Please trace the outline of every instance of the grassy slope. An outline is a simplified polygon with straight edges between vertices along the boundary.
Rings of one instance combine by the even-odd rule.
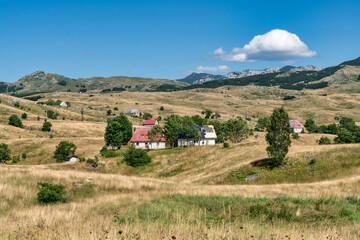
[[[293,142],[288,156],[295,161],[304,162],[304,167],[308,166],[309,156],[316,156],[318,164],[326,163],[327,168],[317,168],[309,181],[298,181],[284,174],[268,175],[271,181],[250,185],[216,185],[232,172],[247,166],[252,162],[266,157],[264,133],[257,133],[242,143],[223,150],[221,145],[151,152],[153,163],[148,167],[135,171],[121,162],[121,156],[111,159],[99,158],[103,167],[95,171],[86,170],[84,163],[66,164],[53,164],[52,155],[57,143],[62,140],[70,140],[76,143],[80,156],[91,157],[97,154],[103,145],[103,132],[106,124],[102,122],[102,112],[95,110],[86,110],[84,123],[80,122],[79,108],[64,109],[49,107],[59,112],[67,120],[52,120],[54,137],[50,139],[50,134],[11,127],[6,124],[9,114],[27,112],[30,118],[23,121],[26,126],[40,127],[42,123],[35,120],[37,116],[44,117],[44,108],[30,101],[20,100],[26,104],[21,110],[7,102],[10,97],[1,95],[0,114],[1,142],[9,143],[14,155],[20,155],[24,150],[28,156],[22,164],[52,163],[48,165],[26,165],[0,166],[0,202],[2,209],[0,220],[0,236],[4,238],[52,238],[73,239],[124,238],[157,239],[161,236],[167,238],[174,236],[183,239],[205,238],[216,239],[223,237],[266,239],[284,239],[286,235],[294,239],[325,239],[331,235],[348,239],[356,239],[360,235],[357,225],[357,201],[348,202],[345,198],[349,196],[359,197],[360,185],[358,158],[350,158],[357,155],[358,145],[340,145],[318,146],[315,141],[322,136],[305,134]],[[298,92],[249,86],[244,88],[219,89],[205,92],[148,93],[144,94],[132,93],[104,94],[91,97],[87,94],[61,93],[57,98],[52,94],[44,94],[46,98],[59,99],[71,102],[74,107],[92,106],[97,107],[109,105],[112,110],[115,106],[121,111],[129,107],[139,107],[141,111],[163,116],[173,113],[188,114],[200,113],[205,107],[210,106],[212,110],[220,112],[223,120],[237,115],[246,116],[257,114],[269,115],[273,107],[285,104],[291,115],[302,120],[309,116],[315,116],[318,122],[331,123],[335,115],[353,116],[357,121],[359,94],[345,94],[334,89],[307,91],[292,101],[281,101],[282,96]],[[42,206],[36,203],[36,183],[43,180],[66,184],[71,202],[58,205]],[[261,209],[271,203],[270,212],[276,216],[282,211],[293,217],[285,220],[278,217],[271,224],[267,219],[268,212],[262,212],[256,217],[237,215],[238,211],[246,213],[253,208]],[[326,220],[314,227],[306,223],[316,211]],[[229,214],[229,208],[217,207],[209,214],[208,204],[225,205],[230,201],[234,204],[234,215]],[[332,170],[326,161],[329,156],[333,164],[345,167]],[[123,217],[133,217],[135,222],[113,222]],[[282,201],[263,199],[287,195]],[[298,220],[297,211],[298,207],[304,215]],[[227,224],[212,224],[222,218]],[[308,177],[304,168],[300,168],[302,176]],[[321,214],[329,214],[337,218],[328,218]],[[164,113],[158,110],[162,104],[165,108]],[[330,204],[324,201],[330,197]],[[249,123],[254,126],[255,119]],[[86,184],[80,187],[77,183]],[[243,206],[244,201],[250,204]],[[162,224],[165,218],[167,225]],[[133,119],[134,124],[140,123]]]
[[[159,86],[165,84],[178,87],[182,87],[187,85],[186,83],[163,79],[144,78],[120,76],[104,77],[81,78],[75,79],[68,78],[57,74],[50,73],[46,73],[39,71],[22,78],[13,84],[17,89],[16,93],[20,94],[42,92],[50,92],[61,91],[65,92],[69,90],[72,92],[77,92],[81,89],[86,89],[89,91],[100,92],[104,89],[111,89],[114,87],[126,88],[130,91],[139,90],[137,91],[155,90]],[[65,84],[61,85],[57,83],[61,81],[67,82]]]

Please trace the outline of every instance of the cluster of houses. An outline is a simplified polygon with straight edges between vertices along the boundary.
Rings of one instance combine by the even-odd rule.
[[[132,137],[130,141],[136,148],[143,149],[165,149],[166,141],[164,137],[162,137],[155,142],[152,142],[147,135],[150,130],[156,125],[158,124],[158,120],[145,120],[142,126],[138,127],[133,133]],[[180,135],[178,141],[178,146],[181,147],[193,146],[210,145],[214,145],[217,137],[215,129],[212,125],[202,125],[204,126],[197,125],[196,128],[201,139],[197,141],[193,139],[187,139],[183,136]],[[289,120],[290,128],[296,133],[304,133],[305,127],[297,120]],[[131,115],[140,116],[140,111],[136,108],[130,108],[125,111],[126,114]]]
[[[130,143],[134,145],[137,149],[165,149],[166,145],[166,141],[164,137],[162,137],[155,142],[151,141],[148,136],[148,132],[156,125],[158,124],[158,120],[145,120],[142,126],[137,128],[133,133]],[[186,139],[179,136],[178,142],[178,146],[183,147],[188,146],[211,145],[215,145],[215,141],[217,137],[214,127],[211,125],[205,125],[203,126],[196,126],[196,128],[200,137],[200,141],[195,141],[191,139]]]

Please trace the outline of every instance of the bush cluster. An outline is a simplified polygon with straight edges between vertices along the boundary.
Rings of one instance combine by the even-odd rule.
[[[151,162],[151,158],[147,153],[147,152],[141,149],[137,149],[133,146],[130,146],[124,153],[124,160],[126,164],[133,167],[137,167],[145,165]]]
[[[61,202],[65,202],[66,200],[65,196],[66,192],[65,190],[65,186],[64,186],[60,184],[54,184],[43,182],[38,182],[37,185],[39,191],[37,194],[37,199],[39,203],[45,204]]]

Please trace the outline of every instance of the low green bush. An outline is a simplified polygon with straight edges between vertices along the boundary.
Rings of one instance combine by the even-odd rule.
[[[116,155],[115,151],[109,150],[107,145],[106,145],[100,150],[100,154],[104,157],[107,158],[111,158],[116,156]]]
[[[23,125],[21,119],[16,115],[14,114],[10,116],[9,119],[8,124],[16,127],[23,128]]]
[[[327,137],[323,136],[317,141],[319,145],[324,145],[331,144],[331,140]]]
[[[43,182],[38,182],[37,185],[39,191],[37,194],[37,199],[39,203],[43,204],[47,204],[61,202],[65,202],[66,200],[65,196],[66,192],[65,190],[65,186],[60,184],[54,184]]]
[[[133,146],[130,146],[124,153],[124,160],[127,165],[134,167],[142,166],[147,164],[151,162],[151,158],[147,153],[147,152],[141,149],[137,149]]]

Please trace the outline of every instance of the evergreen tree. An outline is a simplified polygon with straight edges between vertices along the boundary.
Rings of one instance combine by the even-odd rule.
[[[6,163],[6,161],[11,160],[10,153],[11,155],[11,150],[9,149],[7,144],[3,143],[1,143],[0,146],[0,163]]]
[[[126,145],[130,140],[132,136],[132,125],[131,123],[125,115],[121,115],[112,119],[108,119],[108,125],[107,125],[104,137],[106,144],[112,147],[112,148],[116,147],[120,149],[122,145]]]
[[[41,131],[48,132],[52,131],[51,130],[52,124],[45,119],[44,123],[42,127]]]
[[[287,113],[283,107],[279,108],[275,108],[271,117],[270,118],[270,123],[267,130],[266,139],[269,145],[266,149],[271,160],[269,160],[269,166],[273,167],[282,165],[291,144],[290,134],[291,132],[289,121],[289,117]]]

